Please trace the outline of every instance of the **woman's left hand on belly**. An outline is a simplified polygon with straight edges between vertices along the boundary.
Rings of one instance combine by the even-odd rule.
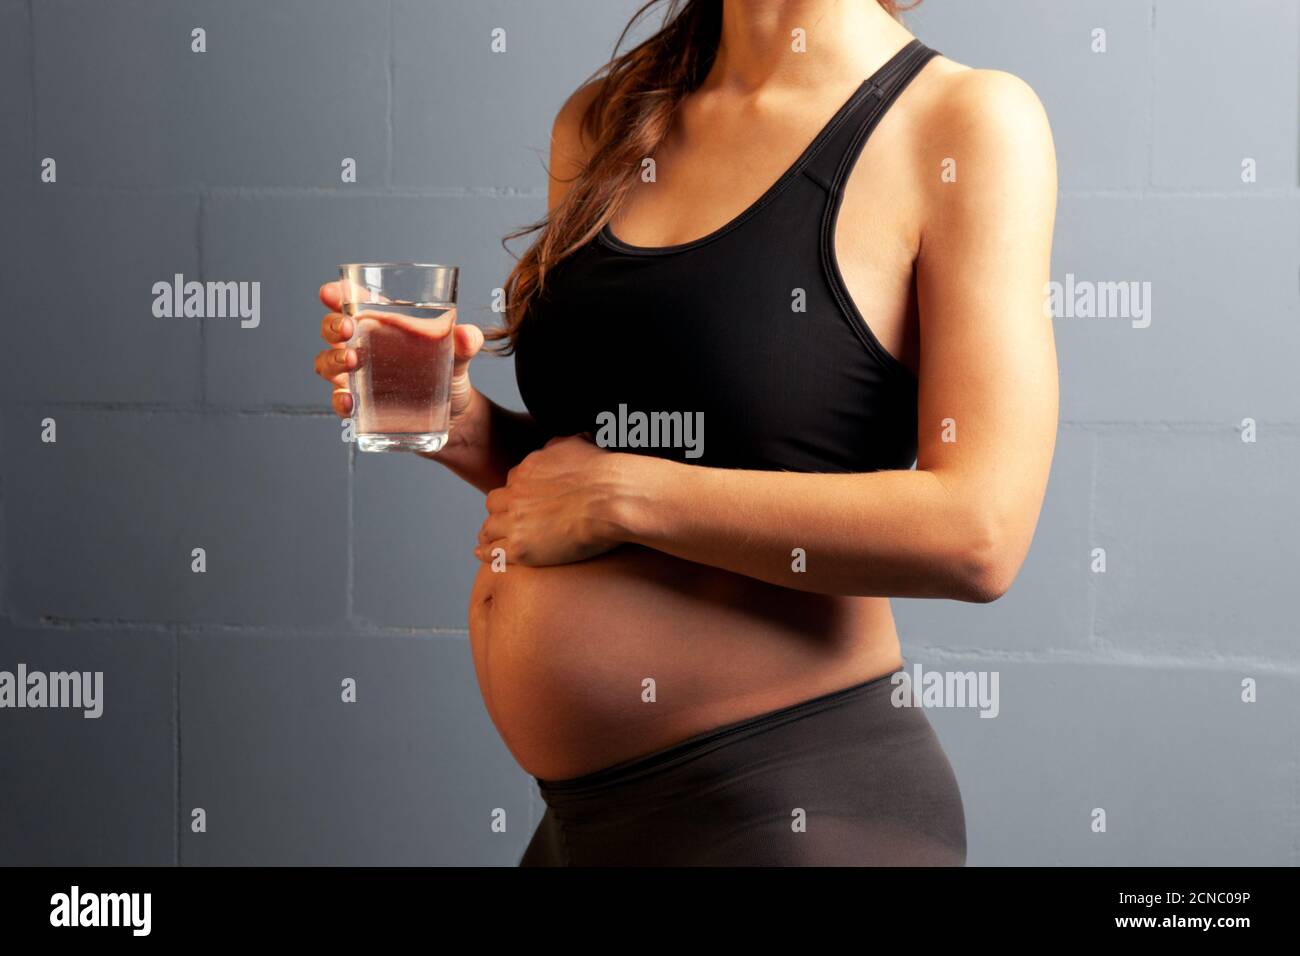
[[[490,492],[485,499],[488,515],[481,528],[474,553],[480,560],[488,563],[503,557],[505,562],[531,566],[545,566],[579,562],[610,550],[626,540],[615,509],[633,456],[600,448],[581,435],[552,439],[542,448],[530,454],[508,473],[507,484]]]

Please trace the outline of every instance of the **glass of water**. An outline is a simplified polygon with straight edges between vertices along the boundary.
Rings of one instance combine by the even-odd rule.
[[[354,320],[354,333],[347,346],[358,353],[358,366],[348,374],[353,403],[352,415],[359,449],[370,452],[408,451],[437,453],[447,441],[450,413],[450,387],[454,357],[454,339],[459,267],[433,264],[396,262],[344,264],[340,266],[342,312]]]

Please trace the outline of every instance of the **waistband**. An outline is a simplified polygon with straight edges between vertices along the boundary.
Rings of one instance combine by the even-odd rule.
[[[573,795],[595,791],[626,782],[686,761],[702,754],[777,726],[830,709],[846,705],[888,685],[896,671],[835,691],[700,733],[657,751],[579,776],[557,780],[534,778],[542,794]]]

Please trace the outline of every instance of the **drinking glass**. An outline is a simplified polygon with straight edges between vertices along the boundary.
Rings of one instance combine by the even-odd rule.
[[[453,330],[455,326],[459,267],[420,263],[348,263],[340,266],[342,312],[354,320],[354,333],[347,346],[356,350],[359,362],[348,376],[358,448],[368,452],[437,452],[445,445],[449,429],[451,381],[454,357]]]

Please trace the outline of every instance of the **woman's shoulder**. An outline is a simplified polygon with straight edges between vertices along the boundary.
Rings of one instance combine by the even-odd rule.
[[[598,78],[580,86],[566,99],[554,119],[552,129],[553,142],[557,141],[571,153],[588,153],[593,145],[583,121],[588,109],[598,96],[603,85],[603,79]]]
[[[598,79],[582,85],[568,97],[558,112],[552,124],[549,171],[550,187],[549,205],[553,207],[567,190],[572,181],[585,167],[590,158],[595,145],[583,121],[587,112],[599,93],[603,81]]]
[[[940,56],[934,60],[923,106],[917,113],[918,130],[926,139],[980,151],[981,155],[998,154],[1014,151],[1051,149],[1051,132],[1046,110],[1037,94],[1025,80],[1011,73],[995,69],[974,68]]]

